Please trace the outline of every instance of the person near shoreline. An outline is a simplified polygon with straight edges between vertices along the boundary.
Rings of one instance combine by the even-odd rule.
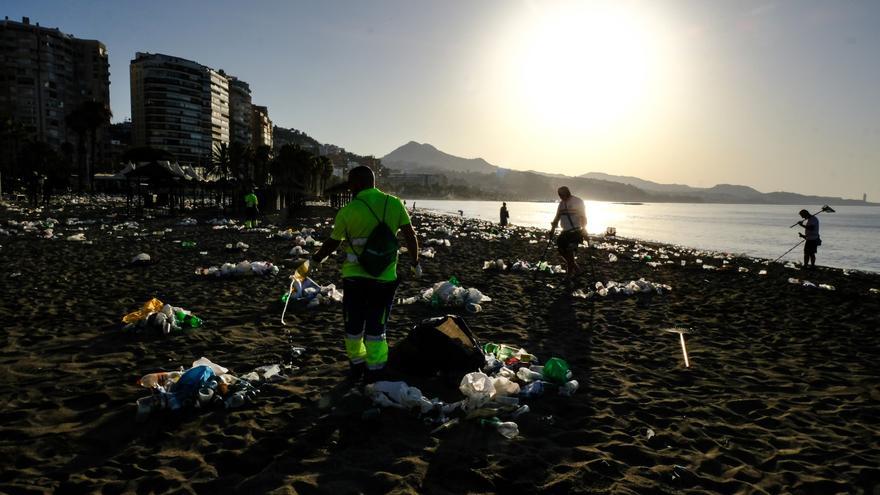
[[[505,228],[508,224],[509,217],[510,217],[508,209],[504,201],[500,210],[500,225]]]
[[[312,257],[319,264],[338,248],[343,240],[347,241],[345,246],[346,258],[342,267],[343,287],[343,312],[345,336],[344,341],[350,367],[350,378],[357,381],[364,377],[368,383],[380,379],[388,359],[388,346],[386,338],[386,327],[397,287],[399,283],[397,273],[397,250],[395,246],[392,261],[378,274],[361,264],[369,239],[373,238],[383,222],[395,237],[400,230],[403,234],[415,278],[421,277],[418,242],[408,214],[402,203],[398,198],[385,193],[375,187],[375,175],[370,168],[361,165],[349,171],[348,184],[353,196],[352,201],[338,211],[330,237]]]
[[[558,224],[561,222],[561,232],[557,239],[558,253],[565,259],[567,275],[571,277],[581,272],[575,258],[576,247],[583,242],[587,221],[585,207],[583,200],[571,194],[568,186],[561,186],[557,191],[561,201],[558,205],[556,215],[552,221],[549,236],[552,237]]]
[[[799,233],[799,236],[805,239],[803,268],[815,268],[816,256],[818,247],[821,243],[819,232],[819,220],[815,215],[811,215],[807,209],[801,209],[799,215],[804,219],[797,223],[805,229],[805,233]]]
[[[246,207],[245,215],[245,228],[257,227],[258,199],[253,189],[251,189],[244,199]]]

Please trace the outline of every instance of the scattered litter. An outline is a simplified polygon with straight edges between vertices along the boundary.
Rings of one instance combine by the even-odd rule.
[[[268,261],[257,261],[251,262],[246,260],[235,264],[227,262],[219,266],[213,266],[206,268],[200,267],[195,269],[195,274],[203,276],[232,277],[238,277],[255,275],[266,276],[273,276],[279,274],[279,268]]]
[[[482,270],[503,271],[507,270],[508,266],[505,263],[503,259],[498,259],[496,260],[484,261]]]
[[[174,330],[179,330],[199,327],[204,323],[201,319],[186,309],[166,304],[155,297],[148,301],[139,310],[126,314],[121,321],[126,324],[123,329],[129,331],[140,331],[149,330],[169,334]]]
[[[259,387],[267,382],[284,379],[284,373],[293,367],[274,364],[258,367],[253,371],[240,377],[230,374],[228,369],[202,357],[186,370],[152,373],[144,376],[138,381],[140,386],[150,389],[152,394],[137,400],[137,410],[136,421],[141,422],[146,421],[151,413],[162,410],[174,411],[186,408],[222,407],[228,409],[239,408],[254,401],[260,391]]]
[[[149,254],[144,253],[140,253],[131,260],[130,264],[135,265],[149,265],[153,263],[153,262]]]

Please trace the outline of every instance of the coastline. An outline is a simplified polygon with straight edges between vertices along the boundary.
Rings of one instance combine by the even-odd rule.
[[[0,491],[250,491],[291,490],[299,492],[624,492],[695,493],[784,492],[873,492],[880,483],[880,451],[872,426],[880,411],[880,349],[875,336],[880,320],[880,274],[832,269],[796,270],[747,258],[620,238],[594,253],[595,276],[567,288],[559,275],[482,271],[483,260],[538,261],[546,242],[530,236],[541,231],[517,227],[505,232],[488,223],[449,216],[417,214],[415,224],[422,240],[442,236],[437,227],[452,228],[451,245],[425,261],[422,280],[403,279],[397,296],[404,299],[453,276],[493,298],[478,314],[424,304],[396,305],[392,312],[388,340],[398,343],[412,322],[447,312],[461,314],[481,341],[520,345],[543,360],[556,355],[567,360],[582,387],[571,399],[550,394],[527,401],[533,411],[518,419],[520,435],[511,441],[470,421],[432,436],[431,428],[404,411],[384,410],[377,419],[363,420],[364,398],[349,394],[329,404],[345,388],[340,306],[290,307],[291,328],[280,327],[280,295],[286,291],[290,242],[265,232],[215,228],[204,223],[213,212],[200,212],[197,226],[178,226],[179,218],[136,219],[137,227],[127,227],[116,206],[98,204],[37,213],[0,207],[1,228],[17,233],[0,236],[0,275],[3,285],[0,393],[9,399],[2,412],[0,452],[6,460]],[[134,421],[134,400],[146,394],[134,382],[147,372],[187,365],[201,355],[241,373],[262,365],[283,362],[299,367],[290,377],[263,387],[256,403],[239,410],[200,410],[160,414],[140,425]],[[124,333],[119,319],[152,297],[188,308],[205,320],[205,327],[167,336]],[[214,280],[194,275],[194,268],[244,260],[268,260],[282,267],[281,276]],[[666,294],[580,298],[571,293],[600,281],[626,282],[640,278],[672,286]],[[8,224],[50,216],[61,221],[50,240]],[[684,368],[677,339],[663,329],[686,326],[691,367]],[[321,237],[329,234],[329,219],[305,214],[289,226],[317,228]],[[341,284],[336,258],[313,273],[317,282]],[[131,267],[129,260],[142,251],[156,260],[151,266]],[[250,244],[247,253],[229,253],[223,246],[240,241]],[[829,291],[788,282],[790,277],[835,287]],[[197,240],[197,249],[188,250],[173,241]],[[64,240],[80,232],[93,244]],[[292,356],[290,346],[305,346],[302,356]],[[71,217],[98,222],[64,224]]]

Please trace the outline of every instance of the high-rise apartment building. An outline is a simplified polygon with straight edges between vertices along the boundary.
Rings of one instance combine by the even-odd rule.
[[[254,105],[252,115],[252,126],[253,134],[251,143],[254,148],[265,145],[271,149],[273,145],[273,125],[271,120],[269,119],[267,107]]]
[[[65,142],[76,143],[77,135],[65,125],[65,116],[84,101],[99,101],[109,106],[109,65],[106,47],[100,41],[79,39],[55,29],[32,24],[26,16],[20,23],[7,18],[0,22],[0,118],[9,119],[23,126],[27,135],[56,147]],[[101,163],[109,145],[106,126],[97,130],[97,163]],[[10,161],[9,154],[5,148],[0,154],[0,160]]]
[[[133,139],[133,146],[147,146],[166,150],[174,154],[180,162],[196,165],[209,165],[214,145],[230,142],[229,83],[225,74],[192,61],[172,56],[139,52],[131,62],[130,69]]]
[[[250,87],[247,83],[234,77],[229,77],[230,106],[230,136],[231,142],[236,142],[247,145],[251,144],[252,136],[252,103]]]
[[[162,54],[137,53],[135,59],[131,61],[131,89],[133,140],[134,146],[148,146],[166,150],[174,154],[180,162],[204,167],[210,163],[212,151],[218,144],[235,142],[255,146],[267,139],[255,129],[256,122],[265,126],[268,121],[268,140],[271,144],[271,125],[266,107],[253,107],[251,99],[250,87],[246,82],[193,61]],[[254,108],[260,108],[260,119],[254,117]],[[256,143],[256,136],[262,140]]]

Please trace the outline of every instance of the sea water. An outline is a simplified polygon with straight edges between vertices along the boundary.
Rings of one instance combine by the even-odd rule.
[[[619,203],[587,201],[588,232],[593,235],[605,233],[607,227],[615,227],[618,236],[770,259],[774,260],[801,240],[797,234],[804,229],[788,226],[800,220],[798,212],[802,207],[816,213],[822,205],[693,204],[689,203]],[[880,206],[832,206],[837,212],[818,214],[822,242],[817,257],[817,265],[880,272]],[[407,207],[456,214],[461,210],[465,217],[499,222],[500,201],[407,200]],[[558,205],[553,202],[507,202],[511,224],[548,229]],[[782,259],[799,262],[803,259],[802,248],[798,246]]]

